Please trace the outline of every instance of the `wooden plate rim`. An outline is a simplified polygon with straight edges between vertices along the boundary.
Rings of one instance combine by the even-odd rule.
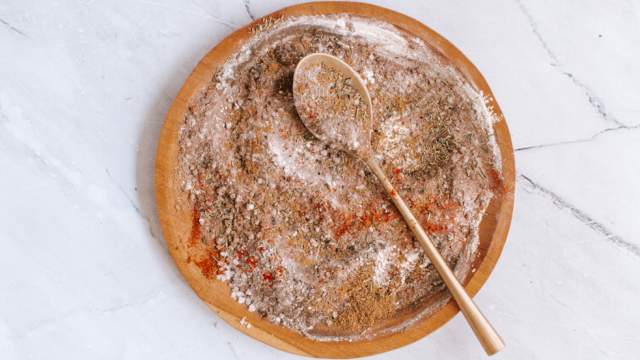
[[[475,273],[471,275],[465,287],[471,296],[475,295],[486,281],[495,266],[505,244],[512,216],[515,182],[515,168],[512,144],[506,121],[487,83],[476,67],[454,46],[443,37],[419,21],[394,11],[371,4],[354,2],[314,2],[300,4],[284,8],[254,21],[229,35],[204,56],[187,79],[170,107],[161,131],[158,143],[155,172],[156,203],[161,227],[169,251],[183,276],[201,299],[224,320],[242,332],[273,347],[296,354],[315,357],[338,358],[351,358],[382,353],[411,343],[436,330],[457,314],[459,310],[454,302],[450,302],[431,316],[417,321],[405,330],[399,333],[362,341],[321,342],[312,340],[261,319],[230,299],[228,288],[217,281],[206,286],[207,280],[187,261],[180,258],[180,248],[187,240],[191,231],[191,213],[183,206],[187,201],[174,176],[177,163],[179,129],[189,102],[194,93],[210,79],[215,70],[251,36],[251,29],[264,22],[289,16],[333,14],[343,13],[370,17],[390,23],[422,39],[445,55],[471,83],[484,93],[499,120],[494,126],[497,142],[501,151],[504,189],[494,218],[488,220],[494,228],[489,246]],[[242,316],[254,325],[250,328],[240,324]]]

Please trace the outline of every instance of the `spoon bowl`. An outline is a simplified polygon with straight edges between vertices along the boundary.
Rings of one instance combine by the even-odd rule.
[[[295,69],[293,81],[293,93],[295,106],[302,121],[310,132],[316,137],[324,141],[349,152],[356,152],[360,158],[371,156],[372,107],[372,103],[370,95],[365,83],[357,72],[345,62],[334,56],[322,53],[314,53],[304,57],[298,64]],[[306,110],[304,104],[313,100],[308,95],[309,90],[305,85],[313,71],[308,69],[316,69],[321,66],[330,69],[349,81],[349,86],[356,90],[362,102],[361,106],[365,112],[361,117],[361,122],[354,128],[345,127],[345,123],[339,124],[340,119],[335,117],[324,121],[318,118],[321,114],[313,114]],[[345,133],[346,129],[354,131],[352,133]],[[358,139],[354,142],[353,135]]]

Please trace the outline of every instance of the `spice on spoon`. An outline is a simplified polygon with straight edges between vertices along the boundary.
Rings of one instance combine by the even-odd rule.
[[[369,144],[362,144],[363,140],[370,141],[370,129],[367,122],[370,117],[370,111],[361,93],[355,86],[353,79],[343,74],[333,66],[320,62],[312,62],[304,65],[296,71],[294,82],[294,95],[297,109],[305,119],[305,125],[314,135],[325,141],[329,140],[343,150],[357,152]],[[295,94],[305,94],[296,98]]]

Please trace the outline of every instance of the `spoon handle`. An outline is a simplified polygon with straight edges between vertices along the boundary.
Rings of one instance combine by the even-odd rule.
[[[501,338],[470,297],[464,288],[458,281],[449,267],[403,200],[394,188],[374,158],[371,156],[365,159],[366,162],[382,184],[415,236],[419,241],[449,290],[487,354],[492,355],[501,350],[505,345]]]

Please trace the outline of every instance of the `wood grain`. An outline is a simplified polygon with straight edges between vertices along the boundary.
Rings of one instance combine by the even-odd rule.
[[[264,320],[233,300],[226,284],[218,281],[207,279],[196,265],[188,261],[186,248],[192,232],[192,210],[186,193],[182,192],[175,176],[178,163],[178,131],[190,100],[196,91],[209,82],[216,69],[249,38],[253,27],[266,21],[290,16],[343,13],[369,17],[393,24],[399,28],[420,38],[440,53],[465,76],[472,85],[486,95],[499,120],[494,126],[497,142],[502,154],[503,185],[501,193],[492,200],[480,226],[480,244],[474,266],[477,270],[465,279],[465,288],[471,297],[477,293],[489,276],[499,257],[506,240],[512,216],[515,175],[513,150],[509,133],[505,119],[486,81],[472,63],[457,49],[443,37],[416,20],[393,11],[369,4],[350,2],[318,2],[297,5],[280,10],[257,20],[228,36],[204,56],[185,82],[169,110],[159,138],[156,163],[155,183],[158,212],[162,229],[169,251],[186,280],[202,300],[223,319],[242,332],[278,349],[306,356],[333,358],[350,358],[375,354],[391,350],[415,341],[434,331],[453,317],[459,310],[452,300],[431,316],[419,319],[402,332],[354,342],[318,342]],[[394,320],[400,322],[415,316],[418,310],[406,312]],[[249,328],[239,324],[242,317],[253,325]]]

